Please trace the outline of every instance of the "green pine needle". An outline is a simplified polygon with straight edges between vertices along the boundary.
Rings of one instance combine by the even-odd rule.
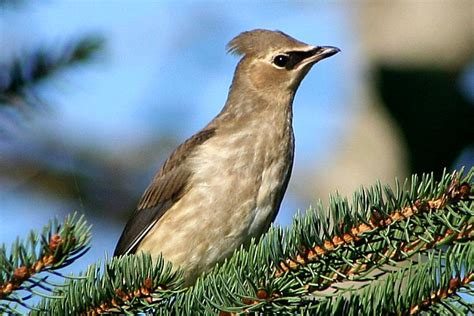
[[[64,223],[60,225],[56,218],[49,222],[43,229],[41,234],[31,231],[27,240],[17,239],[8,250],[4,243],[0,248],[0,312],[14,312],[18,304],[29,308],[27,301],[32,295],[50,298],[58,297],[49,293],[58,285],[48,279],[51,275],[62,275],[56,271],[67,266],[88,251],[91,237],[90,227],[85,221],[84,217],[73,214],[65,219]]]
[[[258,241],[253,240],[247,248],[241,248],[229,259],[198,280],[192,288],[182,288],[182,276],[161,258],[153,260],[148,254],[134,255],[109,259],[103,264],[94,264],[78,279],[68,280],[64,286],[55,288],[52,295],[60,298],[44,298],[32,313],[73,314],[123,313],[130,314],[141,312],[163,315],[188,314],[230,314],[253,313],[291,315],[297,314],[398,315],[425,313],[472,313],[474,294],[474,214],[472,183],[474,168],[465,174],[461,172],[446,173],[436,182],[433,175],[412,176],[411,181],[397,182],[394,190],[380,184],[356,191],[351,202],[339,196],[332,197],[327,209],[320,204],[304,213],[296,215],[292,226],[286,229],[274,227]],[[25,249],[16,261],[28,260],[29,252]]]

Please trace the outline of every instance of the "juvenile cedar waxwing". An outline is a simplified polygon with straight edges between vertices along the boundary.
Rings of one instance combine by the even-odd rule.
[[[192,285],[197,277],[228,257],[243,244],[248,244],[252,237],[258,238],[265,233],[276,216],[290,178],[294,154],[294,138],[292,126],[292,105],[295,94],[302,80],[314,64],[339,52],[338,48],[327,46],[312,46],[299,41],[281,32],[258,29],[241,33],[228,44],[228,52],[243,56],[236,69],[226,102],[220,113],[205,127],[180,145],[164,163],[144,193],[118,241],[114,256],[148,251],[155,257],[162,254],[164,258],[183,270],[186,285]]]

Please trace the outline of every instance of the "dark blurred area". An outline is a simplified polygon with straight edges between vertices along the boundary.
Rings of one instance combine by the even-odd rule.
[[[408,151],[408,163],[410,172],[417,173],[425,173],[434,172],[439,175],[443,172],[444,168],[451,168],[464,149],[474,145],[474,103],[462,94],[460,81],[463,68],[458,70],[415,67],[395,67],[388,65],[376,65],[376,85],[382,101],[400,128]]]
[[[287,7],[295,8],[289,26],[303,14],[318,17],[321,7],[333,13],[333,19],[348,37],[357,37],[345,43],[340,63],[344,66],[343,71],[334,70],[330,73],[341,86],[354,91],[350,100],[341,105],[341,112],[324,109],[322,121],[333,121],[339,133],[336,137],[325,126],[325,137],[336,143],[330,148],[321,148],[328,158],[322,162],[315,153],[308,153],[304,165],[297,162],[288,194],[304,208],[318,198],[324,199],[336,190],[347,195],[360,185],[370,185],[378,179],[384,182],[392,181],[394,177],[404,178],[411,172],[442,172],[443,168],[451,169],[461,165],[472,166],[474,139],[474,104],[460,84],[466,71],[473,72],[474,54],[474,10],[470,1],[431,3],[395,1],[382,4],[363,0],[357,4],[279,4],[279,27],[291,34],[285,27]],[[152,122],[139,126],[149,133],[135,141],[115,139],[104,145],[86,137],[75,143],[65,136],[56,118],[56,110],[70,106],[49,97],[51,89],[62,94],[62,86],[71,73],[92,72],[99,77],[110,70],[103,66],[117,54],[107,44],[114,39],[110,33],[88,30],[86,18],[83,31],[59,39],[52,37],[34,41],[19,25],[24,13],[42,6],[54,6],[54,3],[35,3],[24,1],[0,0],[0,19],[10,15],[0,25],[0,196],[19,196],[20,201],[33,195],[61,201],[52,214],[65,214],[78,210],[96,225],[96,233],[110,226],[118,234],[159,164],[183,138],[182,130],[192,119],[189,108],[177,109],[187,95],[180,91],[204,81],[199,73],[177,88],[170,83],[166,87],[174,90],[175,99],[165,99],[169,106],[161,111],[152,106],[144,111]],[[215,42],[217,37],[228,40],[237,32],[256,27],[242,18],[224,14],[216,18],[220,11],[204,9],[216,6],[201,4],[192,8],[195,19],[170,31],[172,38],[182,32],[187,41],[197,38],[202,41],[188,46],[177,40],[170,52],[163,51],[156,59],[168,59],[180,49],[186,52],[176,73],[164,72],[157,66],[148,92],[150,101],[159,98],[155,82],[166,83],[169,79],[162,76],[175,76],[169,80],[183,81],[179,76],[180,66],[196,64],[199,71],[216,72],[215,77],[209,79],[216,87],[225,80],[225,90],[230,82],[210,66],[209,49],[205,43]],[[254,23],[261,27],[270,24],[267,11],[277,4],[255,7]],[[214,24],[192,31],[204,17],[216,23],[224,19],[236,29],[216,31]],[[0,208],[1,223],[4,227],[14,225],[30,226],[28,219],[19,215],[15,223],[5,223],[14,216]],[[145,24],[143,34],[137,34],[136,55],[118,56],[133,66],[141,47],[141,42],[151,26]],[[92,87],[86,83],[78,85],[70,84],[66,91],[84,90],[86,95]],[[47,120],[55,128],[35,130],[36,120]],[[113,250],[114,236],[109,237],[101,249]],[[312,142],[314,136],[297,135],[298,142]],[[219,58],[225,59],[223,44],[218,42],[219,52]],[[103,109],[98,107],[88,111],[90,116]],[[111,98],[120,99],[121,86]],[[124,9],[133,8],[133,4],[124,2]],[[111,118],[116,109],[108,105]],[[294,125],[299,125],[296,109]],[[232,68],[236,61],[228,57]],[[156,18],[154,24],[159,25],[163,22]],[[8,25],[14,19],[16,27]],[[85,132],[79,127],[76,134]],[[474,87],[468,85],[472,95]],[[140,82],[141,78],[129,78]],[[190,60],[195,53],[196,61]],[[44,215],[45,224],[49,213]],[[138,108],[144,104],[133,104]]]

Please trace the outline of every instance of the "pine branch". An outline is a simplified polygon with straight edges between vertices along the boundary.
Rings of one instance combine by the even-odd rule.
[[[29,307],[26,301],[34,295],[47,296],[54,284],[48,281],[48,276],[61,274],[55,271],[68,266],[87,251],[90,243],[90,227],[86,225],[83,217],[73,215],[66,218],[62,225],[56,220],[51,221],[43,229],[41,234],[31,231],[27,241],[17,240],[8,251],[4,243],[0,248],[0,312],[17,313],[16,306],[21,305],[25,307]]]
[[[0,80],[0,105],[18,107],[24,105],[34,105],[40,102],[33,88],[43,81],[52,77],[59,71],[83,62],[88,61],[98,53],[103,48],[103,39],[96,36],[85,36],[74,41],[71,41],[59,48],[45,47],[38,48],[36,51],[26,52],[10,61],[4,61],[0,66],[0,74],[2,74],[2,80]]]
[[[85,276],[86,280],[72,281],[63,290],[63,299],[44,299],[37,308],[59,313],[69,310],[85,314],[105,312],[148,312],[164,314],[210,314],[263,313],[292,314],[296,313],[325,314],[404,314],[427,310],[444,310],[465,311],[473,308],[460,294],[474,297],[472,276],[474,272],[474,206],[471,187],[474,173],[474,167],[464,176],[460,173],[444,174],[439,182],[435,182],[433,176],[413,177],[411,183],[397,184],[395,192],[379,184],[368,190],[361,190],[354,195],[353,204],[339,197],[333,198],[327,211],[320,206],[296,217],[292,227],[287,229],[273,228],[258,243],[254,242],[246,249],[238,250],[232,258],[198,281],[191,289],[180,289],[180,278],[172,274],[171,268],[160,260],[154,270],[150,258],[133,256],[120,259],[115,258],[106,266],[104,276],[99,275],[95,266]]]
[[[460,246],[454,251],[455,255],[451,253],[447,256],[443,257],[442,252],[431,262],[443,262],[445,271],[437,271],[434,264],[428,264],[422,269],[425,271],[416,271],[419,273],[412,273],[414,279],[412,283],[419,287],[410,289],[410,290],[421,294],[421,302],[410,306],[402,314],[416,315],[423,311],[434,311],[439,310],[444,311],[444,314],[454,311],[458,314],[468,315],[468,312],[474,313],[474,305],[472,301],[474,297],[474,244],[472,243]],[[462,297],[471,297],[471,304]],[[425,288],[419,288],[421,284]],[[426,282],[431,283],[432,283],[427,286]]]
[[[349,278],[354,279],[365,274],[376,266],[390,262],[394,263],[405,260],[414,254],[441,246],[448,240],[452,242],[463,241],[473,233],[474,229],[468,221],[462,220],[455,229],[453,225],[456,221],[451,222],[449,215],[444,217],[435,214],[435,223],[426,221],[426,213],[442,211],[448,205],[468,198],[470,185],[466,183],[459,185],[455,178],[446,191],[438,198],[426,200],[418,199],[413,203],[391,213],[387,213],[396,203],[389,204],[378,208],[373,206],[369,218],[360,217],[361,223],[351,227],[339,221],[335,233],[326,233],[333,238],[317,240],[315,247],[302,249],[294,258],[279,263],[276,274],[278,277],[285,272],[306,266],[311,263],[324,262],[329,257],[332,263],[330,267],[334,269],[338,261],[343,268],[334,271],[335,275],[332,279],[332,283],[338,282],[342,279]],[[357,253],[365,253],[361,247],[367,247],[370,246],[369,257],[358,257]],[[318,290],[324,290],[332,285],[327,279]],[[385,188],[386,195],[389,197],[394,195],[389,189]],[[396,238],[388,239],[391,231],[395,233]],[[347,262],[347,258],[357,258],[356,261]],[[302,234],[306,231],[307,227],[303,226],[300,232]],[[361,202],[360,196],[356,195],[355,200]],[[362,208],[369,209],[362,203],[358,203]],[[362,192],[362,196],[372,194],[369,192]],[[409,219],[411,227],[407,228],[406,223]],[[378,186],[375,191],[381,192],[382,188]],[[345,249],[344,253],[338,255],[341,249]],[[400,233],[404,234],[408,238],[403,238]],[[424,187],[423,180],[419,187]],[[336,208],[337,199],[333,200]],[[341,209],[348,209],[346,204]],[[320,218],[315,221],[324,220]],[[437,227],[442,224],[442,228]]]
[[[425,177],[420,181],[414,178],[410,189],[394,192],[386,188],[386,199],[382,199],[382,189],[380,185],[355,195],[353,207],[345,200],[335,197],[329,209],[329,215],[321,209],[309,212],[303,217],[298,217],[290,230],[274,230],[257,246],[251,246],[248,252],[239,252],[217,272],[206,278],[208,290],[202,296],[210,300],[209,305],[211,309],[227,312],[264,312],[293,313],[318,306],[324,306],[324,302],[331,302],[331,306],[342,306],[346,303],[345,297],[383,277],[392,273],[387,266],[395,270],[400,263],[407,262],[416,253],[423,253],[441,246],[451,246],[457,243],[472,241],[473,237],[472,231],[473,205],[469,195],[473,170],[460,183],[459,175],[445,175],[439,184],[435,185],[433,177]],[[357,237],[352,227],[370,226]],[[374,226],[374,213],[380,225],[383,218],[390,225],[379,227]],[[416,217],[407,213],[399,217],[408,206],[413,211],[417,205]],[[342,281],[353,282],[353,288],[345,289],[340,287]],[[322,249],[319,257],[312,256],[308,249]],[[294,264],[293,269],[282,270],[282,262]],[[336,297],[341,305],[333,304]],[[291,261],[287,257],[300,259]],[[227,293],[221,289],[228,289]]]
[[[91,265],[86,273],[78,280],[72,279],[54,294],[62,299],[44,299],[36,308],[38,315],[47,312],[56,315],[74,314],[83,315],[97,315],[105,312],[134,314],[137,310],[149,310],[169,306],[172,299],[181,291],[182,277],[180,273],[172,272],[171,264],[167,263],[161,258],[153,262],[149,253],[139,255],[131,255],[112,259],[101,268],[99,264]]]
[[[439,251],[435,253],[431,253],[425,258],[420,258],[399,271],[388,276],[387,279],[361,291],[352,293],[352,295],[336,302],[329,300],[314,306],[310,311],[317,314],[324,313],[332,315],[336,314],[353,315],[413,315],[422,312],[429,312],[440,315],[467,315],[470,309],[471,313],[474,306],[458,295],[465,288],[472,299],[474,294],[472,287],[474,267],[474,243],[463,244],[455,245],[450,252]]]

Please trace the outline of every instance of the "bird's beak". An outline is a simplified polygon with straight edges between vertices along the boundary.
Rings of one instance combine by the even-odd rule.
[[[314,64],[318,62],[323,59],[327,58],[334,55],[339,52],[340,52],[340,49],[336,47],[328,46],[316,46],[318,47],[314,47],[307,52],[308,53],[308,57],[303,60],[301,64]]]

